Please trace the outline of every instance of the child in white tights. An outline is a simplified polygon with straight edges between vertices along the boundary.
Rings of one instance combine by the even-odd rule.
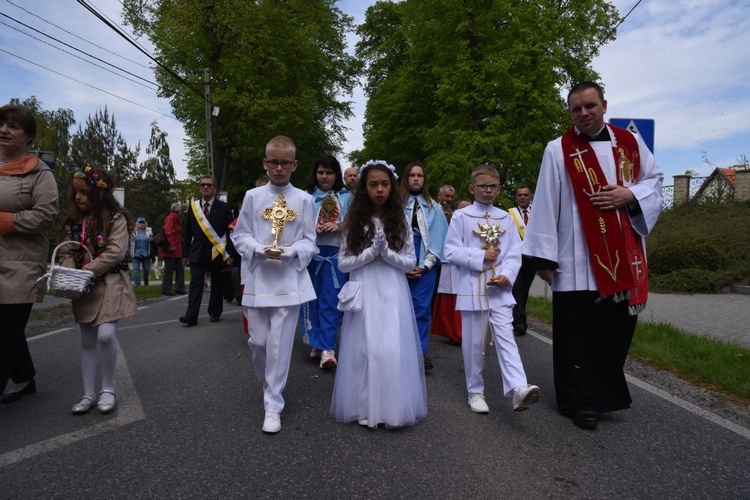
[[[114,186],[111,176],[104,170],[85,167],[75,172],[69,199],[69,210],[63,233],[64,239],[81,243],[89,249],[93,257],[78,245],[65,245],[60,251],[62,266],[90,270],[96,275],[95,283],[89,292],[72,302],[74,316],[81,329],[81,364],[84,395],[71,409],[74,414],[86,413],[95,405],[103,414],[112,411],[116,405],[114,375],[117,356],[116,328],[119,320],[136,314],[136,300],[131,283],[125,258],[129,245],[129,236],[133,230],[133,221],[113,196]],[[96,392],[97,344],[101,352],[102,378],[101,390],[97,398]]]

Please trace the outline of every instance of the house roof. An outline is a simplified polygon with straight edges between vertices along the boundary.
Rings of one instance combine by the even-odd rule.
[[[717,168],[716,170],[723,174],[732,186],[735,186],[735,170],[731,168]]]
[[[733,190],[736,180],[734,168],[724,168],[718,167],[707,177],[706,177],[700,187],[691,198],[693,199],[697,199],[701,198],[710,185],[717,182],[721,182],[720,178],[724,178]]]

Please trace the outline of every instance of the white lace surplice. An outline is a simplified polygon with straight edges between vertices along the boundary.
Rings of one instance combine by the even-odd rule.
[[[426,391],[421,347],[407,279],[404,273],[413,269],[417,263],[411,233],[404,236],[405,246],[399,253],[389,250],[386,257],[374,258],[370,247],[357,256],[346,255],[343,243],[339,255],[339,267],[344,272],[350,272],[349,281],[362,282],[362,310],[345,312],[341,332],[340,349],[331,410],[331,414],[340,422],[350,422],[367,417],[370,428],[382,423],[388,428],[413,424],[425,417],[427,412]],[[375,226],[382,228],[380,219],[372,219]]]

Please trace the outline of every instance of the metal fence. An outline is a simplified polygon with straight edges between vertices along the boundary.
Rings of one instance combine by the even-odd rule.
[[[700,203],[719,203],[733,199],[734,190],[733,186],[723,177],[717,178],[717,181],[707,186],[704,190],[699,200],[694,199],[709,176],[703,177],[691,177],[689,184],[688,201]],[[674,185],[662,186],[662,210],[668,210],[674,207]]]
[[[712,183],[706,185],[700,194],[700,198],[693,200],[692,191],[692,183],[693,179],[691,179],[691,200],[701,204],[716,203],[725,203],[734,199],[734,187],[724,175],[717,175]],[[703,184],[701,183],[698,188]]]
[[[672,208],[674,203],[674,188],[673,184],[668,186],[662,186],[662,211],[668,210]]]

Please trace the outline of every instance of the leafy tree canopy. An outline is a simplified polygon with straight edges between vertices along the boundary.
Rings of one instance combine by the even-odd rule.
[[[515,0],[467,2],[456,0],[406,0],[399,3],[381,1],[368,9],[365,22],[356,30],[363,40],[357,45],[357,55],[366,62],[368,100],[365,117],[363,150],[353,153],[351,159],[358,162],[374,157],[384,158],[402,168],[412,160],[425,160],[431,187],[452,183],[464,195],[470,170],[478,163],[490,162],[500,167],[509,187],[522,183],[535,184],[544,145],[570,125],[560,91],[575,82],[598,77],[590,65],[601,44],[614,38],[613,27],[617,20],[617,10],[604,0],[522,2]]]
[[[345,34],[352,29],[352,20],[335,7],[335,0],[224,0],[124,0],[126,22],[132,25],[137,35],[147,35],[156,48],[156,57],[165,66],[157,68],[157,79],[162,87],[161,95],[171,100],[175,116],[185,124],[191,156],[189,169],[193,176],[205,172],[205,107],[203,97],[204,68],[208,68],[211,76],[211,103],[221,110],[213,125],[214,172],[222,189],[249,189],[261,173],[265,144],[271,137],[281,134],[289,136],[295,141],[301,165],[307,165],[323,152],[339,153],[343,137],[343,120],[351,116],[351,103],[341,98],[351,94],[360,68],[356,59],[345,52]],[[298,175],[304,175],[306,168],[299,168]]]
[[[140,149],[140,143],[132,150],[117,129],[115,120],[106,107],[102,110],[97,110],[92,118],[91,114],[86,120],[85,127],[79,126],[78,131],[73,135],[70,155],[72,165],[79,167],[87,165],[94,167],[106,169],[114,178],[116,183],[120,185],[137,174],[137,159]]]

